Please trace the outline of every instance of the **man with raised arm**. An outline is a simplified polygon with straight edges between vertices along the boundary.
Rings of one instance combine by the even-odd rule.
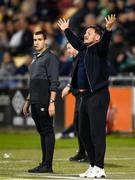
[[[79,56],[78,61],[75,66],[72,75],[72,80],[71,85],[74,89],[78,89],[81,95],[80,112],[79,116],[80,118],[80,135],[82,139],[88,154],[90,164],[88,169],[84,173],[80,174],[80,177],[98,178],[107,177],[104,168],[104,161],[106,146],[106,136],[105,131],[107,110],[109,105],[110,97],[108,87],[109,69],[107,65],[107,57],[111,35],[111,31],[116,19],[115,15],[110,15],[105,18],[106,23],[106,27],[104,31],[98,26],[92,26],[88,27],[84,35],[84,42],[80,41],[76,35],[69,29],[69,20],[61,19],[58,21],[58,25],[65,34],[68,40],[74,48],[79,51]]]

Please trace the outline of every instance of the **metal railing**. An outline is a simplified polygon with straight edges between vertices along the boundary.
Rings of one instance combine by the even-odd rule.
[[[130,76],[121,76],[123,75],[116,76],[112,76],[109,78],[109,82],[110,86],[135,86],[135,76],[132,74],[128,75]],[[22,75],[10,76],[0,76],[0,83],[1,83],[5,81],[15,81],[22,82],[22,88],[24,84],[26,89],[28,86],[29,79],[29,75],[28,74],[23,76]],[[69,81],[70,83],[71,77],[62,76],[59,78],[60,82],[60,89],[65,86]]]

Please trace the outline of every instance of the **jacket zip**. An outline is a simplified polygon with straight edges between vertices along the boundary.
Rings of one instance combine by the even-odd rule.
[[[88,75],[86,66],[85,59],[88,49],[87,47],[86,52],[84,58],[84,64],[86,72],[86,74],[88,81],[91,91],[92,93],[93,91],[92,86],[90,82],[89,76]]]

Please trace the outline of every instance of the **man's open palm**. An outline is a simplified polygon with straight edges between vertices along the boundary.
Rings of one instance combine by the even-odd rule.
[[[108,29],[112,29],[112,28],[116,21],[116,17],[115,14],[110,14],[112,15],[107,15],[109,16],[105,17],[106,25],[107,30]]]
[[[69,20],[65,20],[63,17],[63,19],[59,19],[57,23],[57,24],[60,28],[62,31],[63,31],[69,27]]]

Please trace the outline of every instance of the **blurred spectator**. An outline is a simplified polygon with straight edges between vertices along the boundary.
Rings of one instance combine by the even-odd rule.
[[[88,14],[84,17],[84,21],[83,26],[86,28],[92,25],[96,25],[97,24],[97,20],[95,15],[90,13]]]
[[[36,0],[25,0],[22,2],[21,11],[24,15],[25,13],[26,18],[27,17],[34,15],[36,11]]]
[[[135,73],[135,46],[133,46],[133,47],[129,49],[130,50],[126,52],[126,56],[127,55],[125,62],[124,60],[124,64],[123,62],[120,66],[120,71],[126,73],[124,72],[128,73],[126,72],[131,73],[129,72]]]
[[[135,45],[134,45],[127,54],[129,58],[133,58],[135,61]]]
[[[96,18],[99,14],[100,13],[98,5],[99,1],[97,0],[87,0],[86,2],[87,14],[90,13],[96,16]]]
[[[23,65],[22,65],[18,68],[16,70],[16,75],[25,75],[29,73],[29,65],[31,64],[32,60],[32,56],[30,55],[26,55],[25,59],[26,57],[26,59]]]
[[[70,19],[70,26],[72,30],[78,34],[80,33],[81,29],[81,24],[83,23],[85,15],[87,14],[87,10],[85,6],[85,4],[83,0],[73,0],[73,3],[75,7],[77,10],[77,11]]]
[[[66,19],[68,19],[75,14],[78,10],[73,4],[73,0],[67,0],[69,1],[65,0],[60,0],[62,1],[58,1],[58,6],[60,10],[60,16]]]
[[[116,0],[109,0],[108,7],[109,14],[116,14],[117,15],[118,14],[118,10],[116,2]]]
[[[21,0],[9,0],[8,3],[8,7],[13,15],[15,13],[17,12],[20,12],[21,4]]]
[[[128,12],[127,15],[127,21],[125,25],[126,31],[126,39],[131,46],[135,45],[135,34],[134,36],[135,30],[135,11],[130,11],[132,12]]]
[[[116,33],[115,31],[112,37],[112,43],[110,47],[109,53],[108,57],[109,55],[109,60],[111,65],[110,69],[111,71],[111,75],[117,75],[120,70],[120,66],[123,62],[124,64],[124,62],[126,58],[126,52],[128,49],[128,47],[126,43],[125,42],[124,35],[121,30],[117,30]]]
[[[128,0],[126,4],[125,5],[125,11],[121,12],[118,17],[119,18],[119,22],[120,26],[122,26],[124,30],[125,34],[125,39],[128,43],[128,44],[132,46],[135,45],[135,38],[134,34],[135,30],[135,1],[133,0]]]
[[[100,16],[98,18],[102,20],[103,20],[103,18],[109,14],[108,5],[109,7],[109,0],[101,0],[100,3]]]
[[[15,73],[15,69],[16,69],[11,55],[7,50],[5,53],[4,51],[3,58],[0,69],[0,76],[8,76],[16,74]]]
[[[8,7],[4,6],[4,1],[2,5],[1,3],[0,10],[0,22],[6,23],[9,19],[7,8]]]
[[[127,0],[126,7],[125,8],[126,12],[131,12],[135,11],[135,1],[133,0]]]
[[[10,20],[6,22],[8,23],[5,24],[5,29],[7,34],[8,42],[10,40],[15,30],[14,31],[14,26],[12,21]]]
[[[0,88],[12,88],[16,87],[16,81],[7,79],[11,77],[9,76],[13,76],[15,74],[15,70],[16,70],[15,66],[13,62],[13,60],[10,53],[6,51],[5,53],[4,51],[3,60],[1,64],[0,71],[0,78],[2,77],[3,78],[8,78],[6,79],[0,79],[0,84]]]
[[[5,31],[5,27],[4,23],[0,23],[0,48],[4,48],[3,49],[7,47],[8,47],[8,42],[7,35]]]
[[[101,0],[100,3],[100,13],[98,17],[98,22],[100,25],[103,21],[104,23],[104,19],[107,15],[112,14],[116,14],[117,16],[118,12],[117,6],[116,1],[116,0]]]
[[[53,21],[57,20],[58,17],[60,12],[58,8],[57,1],[58,0],[38,0],[36,6],[36,15],[37,15],[39,19],[45,20],[49,20],[51,22],[55,22]]]
[[[116,1],[118,10],[118,14],[124,13],[125,11],[125,0],[118,0]]]
[[[63,56],[61,56],[60,61],[60,67],[59,65],[60,69],[60,75],[63,76],[69,76],[71,71],[73,61],[72,57],[70,58],[69,59],[69,54],[67,53],[68,49],[68,44],[67,47],[67,52],[66,49],[64,49],[63,54]]]
[[[21,14],[17,15],[19,16],[15,16],[13,20],[14,22],[16,32],[12,35],[10,40],[9,42],[9,46],[11,49],[13,55],[17,55],[21,53],[21,54],[28,53],[30,52],[32,47],[33,41],[33,35],[31,31],[29,30],[28,23],[27,19]]]

